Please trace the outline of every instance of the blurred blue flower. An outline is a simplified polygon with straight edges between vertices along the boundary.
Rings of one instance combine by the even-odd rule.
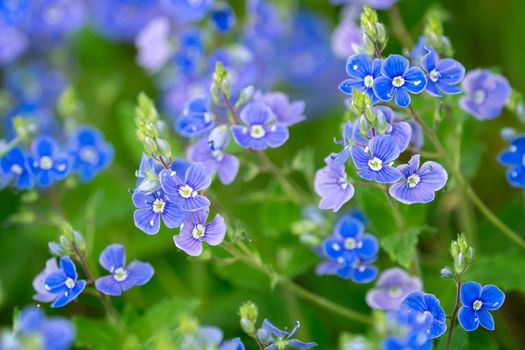
[[[160,2],[164,11],[175,19],[175,21],[181,24],[198,21],[204,18],[211,9],[215,0],[164,0]]]
[[[355,192],[354,186],[348,181],[344,165],[339,166],[330,164],[330,160],[324,160],[328,164],[316,172],[314,183],[314,187],[315,191],[321,198],[319,205],[319,209],[331,209],[335,212],[339,210],[342,206],[352,198]]]
[[[297,321],[294,327],[291,331],[286,330],[282,330],[273,325],[267,318],[263,322],[262,328],[257,331],[258,338],[265,344],[264,349],[267,350],[294,349],[309,349],[318,345],[314,342],[304,342],[292,338],[301,324]]]
[[[209,211],[207,208],[194,212],[189,212],[186,217],[181,227],[179,235],[175,235],[173,238],[176,246],[191,256],[198,256],[202,253],[203,245],[203,241],[212,246],[219,245],[224,239],[226,232],[226,225],[222,216],[218,214],[215,217],[210,223],[206,223],[208,217]]]
[[[27,36],[23,31],[18,28],[7,23],[0,17],[0,66],[9,64],[15,60],[21,55],[23,54],[28,47],[29,43],[29,40]]]
[[[514,137],[511,141],[508,149],[504,151],[499,155],[498,159],[500,163],[508,167],[507,174],[507,178],[510,184],[514,186],[522,188],[525,187],[525,135],[519,135],[521,136]]]
[[[176,205],[170,201],[161,189],[159,189],[149,193],[140,192],[138,191],[133,193],[132,200],[136,208],[137,208],[134,213],[134,220],[136,227],[148,234],[157,234],[160,228],[160,219],[162,219],[167,228],[176,228],[181,225],[187,214]]]
[[[215,125],[213,118],[208,106],[208,99],[205,97],[199,97],[191,100],[187,105],[183,112],[177,118],[175,122],[175,128],[178,133],[185,137],[192,137],[200,135],[212,129]]]
[[[32,285],[36,293],[33,297],[34,300],[41,302],[50,302],[55,299],[55,295],[49,292],[45,287],[44,282],[49,275],[59,269],[57,262],[55,258],[51,258],[46,261],[45,267],[33,280]]]
[[[202,163],[193,163],[187,170],[183,179],[174,171],[167,169],[161,170],[159,177],[162,188],[170,201],[175,205],[180,207],[183,210],[193,212],[208,207],[210,203],[209,199],[204,196],[199,194],[198,192],[209,187],[211,183],[211,178],[209,174]]]
[[[441,97],[442,93],[447,94],[458,94],[462,92],[461,88],[455,86],[462,81],[465,74],[465,69],[462,64],[455,60],[450,58],[440,59],[433,47],[425,46],[427,53],[421,60],[421,66],[426,72],[427,83],[426,90],[429,94],[437,97]]]
[[[158,175],[165,168],[162,164],[143,153],[139,167],[139,169],[134,173],[137,178],[136,188],[131,192],[138,192],[151,193],[160,187]],[[180,177],[184,177],[186,171],[190,164],[189,162],[181,158],[176,158],[171,161],[170,170],[175,171]]]
[[[195,332],[184,335],[181,347],[181,350],[208,349],[229,350],[244,350],[245,348],[243,344],[239,338],[236,338],[222,342],[223,336],[223,332],[219,328],[212,326],[200,326]]]
[[[287,141],[289,134],[287,127],[283,124],[275,121],[272,111],[267,105],[261,102],[251,102],[242,109],[239,115],[240,118],[247,126],[233,125],[231,128],[235,141],[244,148],[249,148],[257,150],[263,150],[269,147],[275,148],[281,146]]]
[[[306,119],[304,115],[305,103],[304,101],[298,101],[290,102],[288,96],[281,92],[273,91],[264,93],[257,91],[254,95],[253,100],[261,102],[267,105],[271,110],[275,116],[276,122],[281,123],[287,126],[290,126],[300,122]]]
[[[60,152],[59,147],[55,141],[55,140],[47,136],[40,136],[34,140],[31,146],[32,151],[28,158],[28,163],[38,186],[46,187],[50,185],[55,181],[64,179],[69,173],[71,169],[71,159],[65,154]]]
[[[337,5],[342,4],[363,3],[368,5],[373,8],[380,9],[386,9],[390,7],[395,4],[398,0],[330,0],[331,3]]]
[[[369,306],[375,309],[386,310],[398,310],[403,299],[414,291],[421,291],[422,285],[421,281],[418,277],[409,275],[406,271],[398,267],[394,267],[383,271],[380,275],[376,284],[376,287],[368,291],[366,295],[366,301]]]
[[[339,86],[340,91],[346,94],[351,95],[354,88],[362,92],[367,92],[374,104],[379,101],[378,97],[374,94],[373,85],[375,79],[381,76],[382,59],[376,59],[372,60],[367,54],[357,54],[348,58],[346,65],[346,71],[350,78],[343,81]]]
[[[138,51],[137,62],[139,65],[151,72],[156,72],[162,68],[168,61],[173,54],[173,49],[169,40],[171,32],[169,20],[164,17],[157,17],[150,22],[140,31],[135,40],[135,45]]]
[[[402,173],[403,181],[394,184],[390,187],[389,192],[392,197],[405,204],[422,203],[428,203],[434,200],[435,196],[435,192],[443,188],[446,184],[448,179],[448,175],[445,169],[438,163],[431,161],[426,161],[419,169],[420,159],[420,155],[417,154],[412,156],[408,163],[396,167]]]
[[[332,51],[337,58],[345,59],[357,53],[361,46],[362,38],[360,27],[354,23],[353,19],[344,16],[334,30],[331,37],[331,45]]]
[[[78,280],[78,276],[75,265],[69,256],[65,256],[60,259],[60,269],[51,272],[44,281],[44,286],[48,292],[56,296],[51,305],[51,307],[56,308],[64,306],[76,298],[84,289],[86,285],[86,280]]]
[[[81,126],[76,129],[74,134],[70,139],[67,147],[70,154],[74,159],[73,166],[73,170],[77,173],[82,181],[90,181],[100,172],[110,165],[113,159],[114,154],[114,150],[112,146],[104,140],[102,133],[96,128],[89,126]]]
[[[220,2],[212,9],[210,17],[214,26],[218,32],[222,33],[226,33],[231,30],[231,28],[235,25],[236,19],[235,13],[232,7],[228,3],[224,2]]]
[[[482,287],[479,283],[471,281],[465,283],[461,285],[460,296],[462,306],[459,311],[458,316],[458,320],[463,328],[468,331],[472,331],[478,328],[479,325],[489,330],[494,330],[495,326],[494,319],[489,311],[498,310],[503,304],[505,299],[505,295],[500,289],[493,285],[486,285]]]
[[[395,54],[387,57],[383,62],[381,69],[382,76],[374,79],[373,86],[373,91],[378,98],[385,101],[391,101],[395,96],[395,103],[401,107],[406,107],[410,105],[411,99],[409,93],[415,94],[419,94],[425,89],[427,82],[425,75],[421,69],[417,66],[409,67],[409,60],[400,55]]]
[[[510,97],[511,91],[511,87],[507,79],[501,75],[492,73],[491,71],[482,69],[475,69],[467,73],[463,81],[462,86],[466,94],[460,100],[460,108],[472,115],[479,120],[493,119],[497,117],[501,114],[503,108],[507,103]]]
[[[402,302],[400,308],[407,313],[410,317],[414,317],[417,319],[421,318],[423,319],[428,318],[428,326],[427,330],[429,338],[432,339],[440,336],[445,333],[447,328],[446,323],[446,317],[445,313],[440,305],[440,301],[432,294],[428,294],[420,291],[416,291],[407,296]]]
[[[28,162],[28,157],[22,148],[18,146],[15,146],[8,151],[0,160],[1,167],[7,182],[14,182],[19,189],[29,189],[34,186],[34,182]]]
[[[379,135],[372,138],[369,143],[369,146],[364,149],[360,146],[356,145],[352,145],[351,150],[351,154],[355,165],[358,170],[358,175],[364,179],[369,180],[374,180],[380,183],[391,183],[397,181],[402,175],[400,171],[392,166],[392,162],[399,157],[399,149],[392,136],[384,135]]]
[[[137,260],[132,261],[129,265],[125,265],[126,261],[125,250],[124,246],[117,244],[111,244],[102,251],[99,258],[99,262],[111,275],[100,277],[95,282],[95,286],[97,290],[105,294],[115,296],[120,296],[125,291],[135,286],[141,286],[147,283],[152,277],[154,273],[154,269],[149,263],[145,263]]]

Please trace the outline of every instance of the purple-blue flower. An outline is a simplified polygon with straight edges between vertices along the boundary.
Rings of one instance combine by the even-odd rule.
[[[204,133],[212,129],[216,125],[208,108],[208,101],[206,97],[198,97],[191,100],[187,105],[183,111],[177,118],[175,122],[175,130],[185,137],[193,137]]]
[[[167,228],[176,228],[181,225],[186,216],[186,212],[179,208],[179,206],[171,202],[164,193],[162,189],[158,189],[150,193],[140,192],[134,192],[132,196],[132,200],[136,208],[137,208],[134,213],[134,220],[136,227],[148,234],[155,234],[159,232],[161,217]]]
[[[440,59],[436,51],[431,46],[425,46],[425,50],[428,52],[421,60],[421,66],[426,72],[427,83],[426,90],[429,94],[440,98],[444,94],[458,94],[462,92],[461,87],[455,86],[463,80],[465,73],[465,69],[462,64],[455,60],[450,58]]]
[[[498,158],[499,162],[508,167],[507,174],[507,178],[510,184],[514,186],[522,188],[525,187],[525,135],[520,135],[520,136],[513,138],[508,149],[504,151],[500,154]]]
[[[70,155],[74,158],[73,169],[79,176],[81,181],[90,181],[100,172],[106,168],[112,162],[114,154],[114,150],[112,146],[104,140],[102,133],[94,127],[88,126],[79,126],[76,130],[74,134],[69,141],[68,148]]]
[[[369,306],[375,309],[386,310],[398,310],[404,298],[413,292],[417,291],[421,291],[422,285],[421,281],[418,277],[409,275],[405,270],[395,267],[383,271],[380,275],[376,284],[376,287],[368,291],[366,295],[366,301]]]
[[[173,16],[176,21],[181,24],[198,21],[202,19],[210,10],[214,2],[214,0],[165,0],[161,2],[163,10],[167,13]]]
[[[143,153],[139,167],[139,169],[134,173],[137,178],[136,188],[131,192],[141,192],[150,193],[156,190],[160,187],[159,174],[165,167],[160,162],[155,160]],[[183,177],[190,164],[189,162],[181,158],[176,158],[172,160],[169,169],[176,172],[179,177]]]
[[[144,68],[152,72],[156,72],[164,66],[173,54],[173,49],[169,42],[170,30],[170,24],[168,19],[164,17],[159,17],[154,19],[145,26],[137,36],[135,40],[135,44],[138,52],[137,63]]]
[[[428,203],[434,200],[435,196],[435,192],[443,188],[447,182],[448,178],[446,170],[438,163],[431,161],[426,161],[419,169],[420,159],[420,155],[415,155],[409,160],[408,164],[404,164],[397,167],[403,176],[403,181],[395,183],[390,187],[389,192],[392,197],[405,204],[422,203]]]
[[[135,286],[141,286],[147,283],[152,277],[154,273],[154,269],[149,263],[145,263],[137,260],[132,261],[129,265],[125,265],[126,262],[125,247],[119,244],[111,244],[103,250],[99,257],[99,262],[111,275],[100,277],[95,282],[95,286],[97,290],[105,294],[115,296],[120,296],[125,291]]]
[[[285,124],[278,122],[274,120],[274,115],[271,109],[264,103],[255,101],[248,104],[243,108],[239,115],[240,119],[247,125],[243,126],[234,124],[231,128],[234,139],[238,144],[244,148],[249,148],[257,150],[263,150],[269,147],[278,147],[284,144],[287,140],[289,136],[288,130]]]
[[[221,33],[225,33],[229,32],[234,25],[235,25],[236,19],[235,13],[232,7],[228,3],[224,2],[219,2],[221,3],[216,4],[212,10],[210,16],[211,20],[217,31]]]
[[[44,282],[45,289],[51,294],[54,294],[55,297],[50,307],[56,308],[64,306],[76,298],[84,289],[86,285],[86,280],[78,280],[78,276],[75,265],[69,256],[65,256],[60,259],[60,269],[54,271],[48,275]]]
[[[510,97],[511,91],[511,87],[507,79],[501,75],[492,73],[491,71],[483,69],[475,69],[467,73],[463,81],[462,86],[466,94],[460,100],[460,106],[463,110],[472,115],[479,120],[493,119],[497,117],[501,114],[503,108],[507,103]]]
[[[493,317],[489,311],[498,310],[503,304],[505,299],[505,295],[500,289],[493,285],[486,285],[482,287],[479,283],[471,281],[465,283],[461,285],[460,296],[462,306],[459,311],[458,316],[458,320],[462,327],[467,331],[472,331],[477,329],[480,325],[489,330],[495,330],[495,325]]]
[[[352,89],[354,88],[362,92],[366,91],[372,100],[372,103],[376,103],[379,99],[374,93],[373,86],[375,79],[381,76],[382,59],[376,59],[372,60],[367,54],[357,54],[348,58],[346,65],[346,71],[350,78],[350,79],[345,80],[339,85],[339,89],[344,93],[350,95],[352,94]]]
[[[28,163],[38,186],[46,187],[50,185],[55,181],[64,179],[69,173],[71,169],[71,159],[65,154],[61,153],[57,144],[51,137],[45,136],[41,136],[34,140],[31,146],[31,153],[28,157]]]
[[[29,189],[34,186],[34,182],[28,163],[28,159],[26,154],[22,148],[18,146],[15,146],[8,151],[0,160],[1,167],[7,182],[15,181],[16,186],[20,189]]]
[[[282,330],[273,325],[267,318],[263,322],[262,328],[257,331],[258,337],[263,343],[265,350],[292,349],[308,349],[318,345],[314,342],[304,342],[292,338],[300,326],[299,322],[296,323],[292,331]]]
[[[211,222],[207,223],[206,224],[209,212],[207,208],[202,210],[188,213],[186,219],[181,227],[179,235],[175,235],[173,238],[176,246],[180,249],[184,251],[189,255],[194,256],[198,256],[202,253],[203,245],[203,241],[212,246],[219,245],[224,239],[226,232],[226,225],[221,215],[217,214]]]
[[[306,119],[304,115],[305,105],[304,101],[298,101],[290,102],[288,96],[281,92],[275,91],[264,93],[257,91],[253,97],[254,101],[259,101],[264,103],[270,108],[274,115],[277,123],[281,123],[287,126],[290,126],[300,122]]]
[[[46,261],[45,267],[33,280],[32,285],[36,293],[33,295],[33,299],[40,302],[50,302],[55,299],[55,295],[49,292],[45,287],[44,282],[49,275],[59,269],[57,262],[55,258],[51,258]]]
[[[410,105],[411,99],[409,92],[413,94],[420,94],[425,88],[427,83],[425,75],[421,69],[416,66],[410,68],[408,59],[400,55],[394,54],[387,57],[383,62],[381,66],[381,76],[374,79],[373,86],[373,91],[378,98],[384,101],[391,101],[395,96],[395,103],[401,107],[406,107]]]
[[[447,328],[446,323],[446,315],[440,304],[440,301],[432,294],[428,294],[420,291],[416,291],[407,296],[402,302],[400,308],[410,316],[410,317],[421,318],[429,317],[429,323],[427,331],[429,338],[432,339],[440,336],[445,333]]]
[[[241,340],[237,338],[221,342],[223,339],[223,333],[218,327],[205,325],[200,327],[194,332],[185,334],[181,345],[181,350],[207,349],[230,350],[246,350]]]
[[[332,50],[336,57],[343,59],[346,59],[350,56],[355,54],[358,50],[361,45],[361,40],[362,36],[361,31],[359,26],[354,23],[352,19],[348,18],[347,19],[345,15],[340,22],[334,30],[332,34],[331,41],[331,46]]]
[[[374,180],[380,183],[391,183],[397,181],[402,175],[400,171],[390,164],[399,157],[399,149],[395,141],[392,136],[384,135],[379,135],[372,138],[369,143],[369,146],[364,149],[357,145],[352,145],[351,150],[351,154],[355,165],[358,170],[358,175],[364,179],[369,180]]]
[[[15,26],[10,25],[0,18],[0,66],[9,64],[16,59],[22,54],[24,53],[28,46],[29,40],[26,34],[19,28]]]
[[[353,185],[348,180],[344,165],[338,166],[333,166],[329,164],[318,170],[316,173],[314,181],[314,187],[315,191],[321,198],[319,205],[319,209],[331,209],[335,212],[339,210],[342,206],[352,198],[355,192]]]
[[[168,200],[185,211],[197,211],[207,207],[210,205],[210,201],[204,196],[199,194],[199,191],[203,190],[209,187],[211,183],[211,178],[209,174],[202,163],[192,163],[184,175],[184,179],[181,179],[178,174],[174,171],[167,169],[162,170],[159,175],[161,186],[167,196]]]

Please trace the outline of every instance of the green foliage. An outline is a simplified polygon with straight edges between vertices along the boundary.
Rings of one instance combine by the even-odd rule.
[[[503,290],[507,292],[513,290],[525,293],[525,280],[523,277],[523,266],[525,266],[525,257],[521,251],[514,250],[496,253],[491,255],[486,253],[475,255],[474,262],[466,275],[467,280],[474,280],[484,284],[488,283],[496,285]]]
[[[380,246],[389,254],[390,258],[405,268],[408,269],[413,262],[416,252],[416,248],[418,241],[418,237],[422,234],[435,232],[432,228],[425,226],[420,227],[413,227],[403,232],[387,236],[380,239]]]

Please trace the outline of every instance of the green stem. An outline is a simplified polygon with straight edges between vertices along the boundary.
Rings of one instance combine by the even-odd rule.
[[[412,48],[413,42],[411,36],[405,26],[399,10],[398,5],[393,5],[395,6],[390,7],[388,11],[389,16],[391,21],[393,32],[395,35],[401,42],[404,47],[408,49]]]
[[[455,322],[458,310],[459,310],[460,302],[460,293],[462,281],[461,282],[461,277],[460,275],[456,281],[456,290],[457,288],[456,296],[456,300],[455,304],[450,320],[450,324],[448,328],[448,334],[444,350],[448,350],[452,339],[452,336],[454,329]]]
[[[6,144],[5,143],[4,147],[0,148],[0,157],[2,157],[7,153],[14,147],[20,143],[21,142],[21,138],[17,136],[18,137],[16,137]]]

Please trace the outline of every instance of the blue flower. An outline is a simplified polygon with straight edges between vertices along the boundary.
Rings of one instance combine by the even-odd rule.
[[[407,296],[402,302],[400,308],[404,311],[411,317],[415,317],[417,320],[421,318],[423,319],[428,318],[428,325],[427,332],[430,339],[438,337],[445,333],[447,328],[446,323],[446,316],[444,311],[440,305],[440,301],[432,294],[427,294],[423,292],[417,291]]]
[[[351,150],[351,154],[355,165],[358,170],[358,175],[364,179],[369,180],[374,180],[380,183],[391,183],[397,181],[402,175],[399,170],[390,165],[399,155],[399,149],[393,138],[387,135],[379,135],[372,138],[369,143],[369,148],[364,149],[357,145],[352,145]]]
[[[164,11],[169,14],[173,16],[176,21],[181,24],[198,21],[205,17],[205,16],[211,8],[213,4],[214,0],[201,0],[197,1],[193,0],[166,0],[161,2]]]
[[[184,180],[179,177],[176,172],[168,169],[163,169],[159,175],[161,186],[170,201],[185,211],[197,211],[207,207],[210,205],[210,201],[205,197],[199,194],[198,192],[209,187],[211,183],[211,178],[209,174],[202,163],[193,163],[187,170],[184,176]]]
[[[151,72],[156,72],[164,66],[173,54],[173,50],[169,41],[171,32],[170,29],[170,23],[168,19],[164,17],[160,17],[154,19],[145,26],[137,36],[135,40],[135,45],[138,51],[137,62],[139,65]]]
[[[331,166],[328,158],[327,166],[318,170],[316,173],[314,181],[314,187],[315,191],[321,198],[319,205],[319,209],[331,209],[335,212],[339,210],[342,206],[352,198],[355,192],[354,186],[347,180],[347,176],[344,165],[340,166]]]
[[[55,181],[64,179],[69,173],[71,168],[70,159],[67,155],[60,153],[59,148],[55,141],[51,138],[46,136],[39,136],[31,145],[32,152],[28,158],[28,162],[37,184],[43,187],[46,187],[50,185]]]
[[[264,103],[271,109],[275,116],[276,122],[289,126],[293,125],[302,121],[307,117],[304,116],[305,102],[303,101],[298,101],[290,102],[288,96],[281,92],[277,91],[272,91],[263,94],[258,90],[253,97],[254,101],[259,101]]]
[[[41,302],[52,302],[55,298],[55,294],[49,292],[46,288],[44,283],[47,277],[52,273],[60,269],[59,268],[57,262],[55,258],[51,258],[46,261],[45,268],[34,278],[32,284],[34,289],[36,293],[33,297],[34,300]]]
[[[183,111],[178,117],[175,122],[175,130],[185,137],[193,137],[204,133],[212,129],[216,125],[208,108],[208,100],[204,97],[198,97],[191,100]]]
[[[44,282],[44,286],[48,292],[55,295],[55,298],[51,306],[54,308],[61,307],[67,304],[76,298],[84,289],[86,285],[86,280],[78,280],[78,276],[75,265],[69,256],[65,256],[60,259],[60,269],[57,270],[48,275]]]
[[[427,83],[426,90],[429,94],[437,97],[441,97],[442,93],[447,94],[458,94],[462,92],[461,88],[455,86],[462,81],[465,74],[465,69],[462,64],[455,60],[450,58],[441,59],[433,48],[429,46],[425,46],[425,50],[428,52],[421,60],[421,66],[426,72]]]
[[[368,283],[372,281],[377,277],[378,271],[376,267],[371,264],[375,261],[375,257],[371,259],[366,259],[356,258],[353,262],[347,261],[339,262],[341,261],[336,261],[338,265],[337,268],[336,273],[339,277],[347,279],[351,279],[354,283]]]
[[[245,350],[245,349],[244,345],[240,339],[241,338],[233,338],[235,339],[228,340],[222,343],[218,350]]]
[[[274,116],[271,109],[265,104],[261,102],[251,102],[244,107],[240,113],[240,118],[247,126],[235,125],[231,127],[234,139],[240,146],[257,150],[263,150],[269,147],[278,147],[284,144],[287,140],[289,136],[288,129],[284,124],[274,121]]]
[[[11,25],[0,18],[0,66],[8,64],[12,62],[25,52],[29,44],[29,40],[26,34],[21,30],[15,26]]]
[[[414,155],[407,164],[404,164],[397,167],[405,180],[394,184],[390,187],[389,192],[392,197],[405,204],[422,203],[428,203],[434,200],[435,196],[435,192],[443,188],[448,181],[448,175],[445,169],[438,163],[431,161],[426,161],[419,169],[420,159],[420,155]]]
[[[139,167],[139,169],[134,173],[137,178],[136,188],[131,192],[141,192],[150,193],[158,189],[160,186],[158,175],[164,168],[162,164],[143,153]],[[180,177],[184,177],[186,171],[190,164],[189,162],[181,158],[174,158],[170,165],[170,170],[175,171]]]
[[[465,283],[461,286],[460,295],[462,306],[459,311],[458,316],[458,320],[463,328],[467,331],[473,331],[480,325],[489,330],[494,330],[495,326],[494,319],[489,311],[498,310],[503,304],[505,299],[505,295],[500,289],[493,285],[486,285],[482,287],[479,283],[471,281]]]
[[[293,331],[282,330],[273,325],[267,318],[263,322],[262,328],[258,330],[258,336],[264,344],[264,349],[267,350],[296,349],[308,349],[318,345],[314,342],[303,342],[296,339],[291,339],[294,335],[300,326],[298,321],[292,330]]]
[[[508,166],[507,174],[507,178],[511,185],[522,188],[525,187],[525,135],[521,135],[512,139],[509,148],[501,153],[498,158],[499,162],[504,165]]]
[[[221,33],[227,33],[235,25],[236,19],[235,13],[232,8],[229,4],[224,2],[220,2],[212,9],[210,17],[217,31]]]
[[[132,196],[132,201],[137,209],[134,213],[134,220],[136,227],[148,234],[157,234],[160,228],[160,218],[168,228],[176,228],[181,225],[186,216],[186,212],[180,209],[179,206],[170,201],[161,189],[158,189],[151,193],[139,192],[134,192]]]
[[[202,244],[203,241],[213,246],[219,245],[224,239],[226,232],[226,225],[221,215],[217,214],[211,222],[206,224],[209,212],[207,208],[196,212],[192,212],[188,213],[180,230],[180,234],[173,237],[176,246],[191,256],[197,256],[201,254],[203,249]]]
[[[82,181],[91,181],[98,173],[106,168],[112,162],[114,154],[114,150],[112,146],[105,141],[100,131],[93,127],[89,126],[82,126],[77,128],[68,145],[69,152],[74,159],[73,170],[77,173]]]
[[[387,324],[389,336],[383,341],[383,349],[388,350],[403,350],[407,349],[416,350],[428,350],[432,349],[432,342],[429,336],[429,328],[431,325],[432,317],[430,313],[424,314],[417,312],[412,312],[406,308],[393,312],[389,312],[387,315]]]
[[[102,251],[99,258],[99,262],[111,275],[100,277],[95,282],[96,289],[105,294],[115,296],[120,296],[125,291],[135,286],[141,286],[147,283],[152,277],[154,273],[154,269],[149,263],[145,263],[137,260],[132,261],[128,266],[125,265],[126,259],[124,246],[117,244],[111,244]]]
[[[410,105],[411,99],[409,93],[418,94],[422,92],[425,88],[427,83],[426,78],[420,67],[409,67],[409,60],[400,55],[394,54],[385,59],[381,67],[381,72],[382,76],[375,79],[373,83],[373,90],[376,96],[382,100],[387,101],[391,101],[395,96],[395,103],[401,107],[406,107]]]
[[[460,106],[463,110],[472,115],[479,120],[493,119],[497,117],[501,114],[503,108],[507,103],[510,97],[511,91],[511,87],[507,79],[501,75],[495,74],[488,70],[476,69],[467,73],[463,81],[462,86],[466,94],[460,100]]]
[[[181,350],[207,349],[230,350],[246,350],[242,342],[239,338],[236,338],[222,342],[223,338],[223,332],[219,328],[212,326],[200,326],[194,333],[185,334],[181,346]]]
[[[34,183],[30,170],[27,157],[25,153],[21,147],[15,146],[8,151],[0,160],[0,164],[5,177],[7,178],[6,181],[15,181],[16,185],[19,189],[29,189],[33,187]]]
[[[346,71],[350,78],[350,79],[345,80],[339,85],[339,89],[344,93],[350,95],[352,94],[352,89],[354,88],[362,92],[366,91],[374,104],[380,99],[374,94],[373,87],[375,79],[381,76],[382,59],[376,59],[372,60],[367,54],[357,54],[348,58],[346,65]]]

